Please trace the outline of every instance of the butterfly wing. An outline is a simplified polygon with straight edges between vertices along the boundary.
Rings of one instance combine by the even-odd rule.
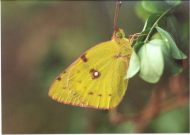
[[[97,108],[98,109],[108,109],[113,108],[118,105],[126,91],[127,87],[127,80],[123,80],[126,73],[128,66],[129,59],[132,53],[132,49],[127,39],[122,42],[117,42],[114,40],[104,42],[92,48],[87,51],[71,65],[56,78],[51,87],[49,91],[49,96],[55,100],[62,103],[75,105],[76,106]]]

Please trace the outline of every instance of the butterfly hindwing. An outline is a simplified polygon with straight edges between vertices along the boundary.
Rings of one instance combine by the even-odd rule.
[[[85,107],[90,107],[100,109],[108,109],[113,108],[118,105],[124,94],[126,90],[127,86],[127,80],[123,79],[126,73],[128,67],[128,63],[129,59],[125,56],[131,55],[131,49],[128,42],[124,44],[119,45],[116,41],[112,40],[110,41],[104,42],[92,48],[87,51],[63,72],[58,76],[52,85],[50,89],[49,94],[52,98],[62,103]]]

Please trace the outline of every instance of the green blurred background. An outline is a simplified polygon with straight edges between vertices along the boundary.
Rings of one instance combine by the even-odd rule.
[[[110,120],[108,111],[81,108],[60,104],[50,99],[47,94],[50,85],[52,81],[58,74],[78,57],[83,52],[87,49],[103,41],[110,40],[113,30],[113,20],[115,5],[115,1],[101,1],[103,2],[92,1],[34,1],[36,0],[26,1],[2,1],[2,55],[2,127],[3,133],[122,133],[137,132],[135,129],[137,123],[127,121],[120,124],[115,124]],[[149,123],[144,129],[138,132],[164,132],[170,133],[179,132],[189,132],[189,104],[188,102],[176,107],[160,113],[154,118]],[[149,84],[142,80],[137,75],[134,78],[130,79],[128,89],[126,95],[118,108],[119,112],[126,115],[132,115],[138,113],[146,106],[152,92],[157,84]],[[143,27],[146,16],[138,5],[139,1],[125,1],[122,5],[119,18],[119,26],[125,30],[127,36],[141,31]],[[189,1],[184,1],[176,10],[175,14],[179,25],[175,28],[181,30],[181,35],[184,39],[184,44],[178,45],[188,56],[189,30]],[[174,96],[176,91],[186,91],[188,96],[189,86],[189,65],[187,60],[184,70],[179,76],[171,76],[169,73],[164,76],[168,90]]]

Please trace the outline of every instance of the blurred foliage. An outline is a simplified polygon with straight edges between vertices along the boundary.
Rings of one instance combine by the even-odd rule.
[[[188,131],[189,129],[189,124],[187,120],[186,122],[186,118],[189,119],[189,115],[187,118],[186,116],[188,115],[188,111],[189,111],[187,106],[185,107],[179,107],[169,111],[165,113],[161,113],[156,119],[151,122],[150,127],[148,127],[148,132],[152,132],[169,133],[180,133],[186,130]],[[180,115],[183,114],[185,115]]]
[[[118,127],[116,130],[116,133],[133,133],[135,130],[135,123],[130,122],[127,122],[123,123],[119,126]]]
[[[82,52],[98,43],[111,39],[113,28],[113,17],[115,5],[115,1],[40,1],[36,0],[28,1],[2,1],[2,72],[2,127],[3,133],[98,133],[122,133],[145,132],[168,132],[172,133],[177,132],[189,132],[189,107],[187,103],[178,108],[162,112],[149,123],[147,127],[140,131],[135,130],[140,125],[132,121],[126,121],[119,124],[115,124],[110,121],[110,116],[108,111],[103,111],[76,107],[60,104],[53,101],[47,95],[49,86],[58,73],[59,73],[78,57]],[[156,2],[124,1],[121,10],[119,20],[119,26],[126,31],[126,35],[130,35],[139,32],[141,32],[146,19],[152,14],[158,11],[163,11],[172,5],[177,3],[170,1],[166,1],[167,4],[163,6]],[[168,19],[161,25],[163,29],[170,33],[170,36],[174,38],[177,47],[188,55],[189,47],[189,22],[188,1],[182,1],[180,5],[171,12]],[[130,79],[127,93],[122,102],[118,107],[118,111],[129,116],[140,112],[148,102],[152,91],[156,90],[155,85],[146,83],[137,76]],[[167,89],[171,96],[179,92],[188,92],[189,73],[188,60],[182,63],[184,69],[181,73],[174,77],[166,72],[162,77],[167,85]],[[153,40],[157,40],[163,36],[154,36]],[[150,26],[148,22],[147,28]],[[152,41],[147,43],[149,45]]]

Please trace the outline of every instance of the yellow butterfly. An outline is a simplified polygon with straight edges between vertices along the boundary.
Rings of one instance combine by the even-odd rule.
[[[84,53],[72,64],[65,70],[56,78],[51,86],[48,95],[53,99],[61,103],[75,105],[73,106],[87,107],[99,109],[111,109],[115,107],[119,104],[123,97],[127,88],[128,80],[125,80],[124,77],[126,75],[130,59],[133,49],[132,49],[130,41],[126,38],[124,33],[122,29],[118,29],[118,30],[114,32],[111,41],[103,42],[88,50]]]

